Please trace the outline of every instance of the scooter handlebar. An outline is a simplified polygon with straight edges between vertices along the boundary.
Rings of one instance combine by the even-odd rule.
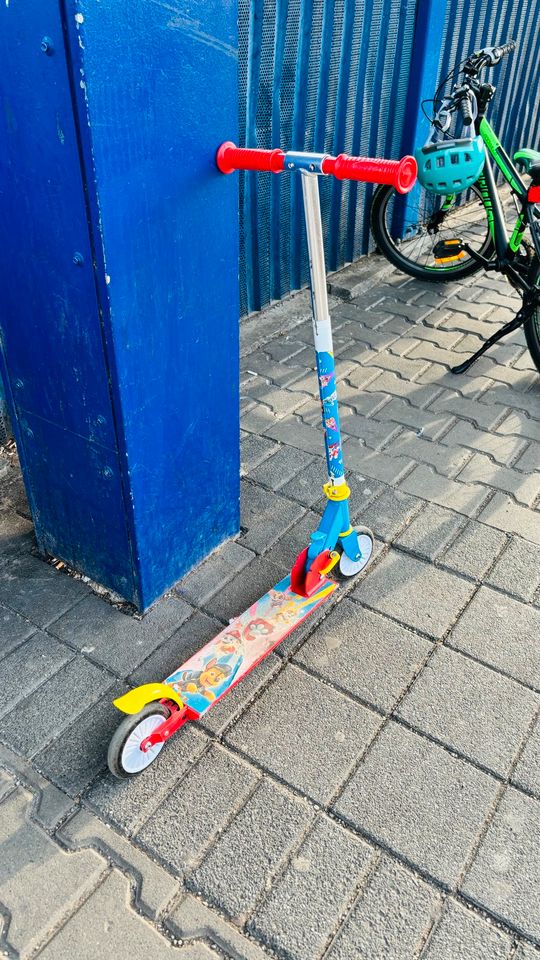
[[[417,172],[417,164],[414,156],[406,156],[398,161],[357,157],[352,157],[345,154],[339,154],[336,158],[326,157],[322,164],[322,169],[325,174],[332,174],[338,179],[347,179],[372,183],[389,184],[395,187],[398,192],[407,194],[412,188],[416,180]]]
[[[321,166],[322,172],[327,175],[333,175],[337,178],[392,185],[401,193],[408,193],[416,182],[417,166],[415,157],[407,156],[398,161],[357,157],[352,157],[341,153],[338,157],[324,156]],[[265,171],[279,173],[285,169],[285,152],[279,149],[269,150],[236,147],[233,142],[225,142],[218,149],[216,158],[217,166],[222,173],[229,174],[239,169]]]

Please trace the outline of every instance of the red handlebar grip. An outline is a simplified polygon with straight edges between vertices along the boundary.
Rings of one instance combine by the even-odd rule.
[[[393,185],[399,193],[406,193],[411,190],[415,182],[417,174],[417,164],[415,158],[411,156],[407,156],[398,161],[357,157],[351,157],[345,154],[340,154],[336,158],[326,157],[323,162],[322,169],[324,174],[333,174],[336,178],[356,180],[367,182]]]
[[[279,149],[266,150],[247,148],[240,148],[231,142],[224,142],[217,151],[216,162],[220,171],[225,174],[229,174],[239,169],[247,170],[268,171],[275,173],[283,172],[285,152]]]

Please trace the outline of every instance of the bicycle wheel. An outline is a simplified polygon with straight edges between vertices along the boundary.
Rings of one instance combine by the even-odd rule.
[[[480,190],[476,184],[449,202],[447,198],[426,190],[418,183],[408,195],[398,194],[392,186],[380,186],[375,193],[371,210],[371,227],[377,245],[386,258],[399,269],[415,277],[431,281],[443,281],[463,278],[481,269],[481,265],[465,252],[455,262],[439,264],[435,262],[433,248],[439,240],[461,239],[486,258],[492,257],[493,247],[487,217]]]
[[[525,323],[524,328],[527,344],[533,360],[540,373],[540,309],[537,309],[533,314],[529,320]]]

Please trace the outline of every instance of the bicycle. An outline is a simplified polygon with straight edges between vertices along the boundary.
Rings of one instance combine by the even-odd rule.
[[[485,116],[496,91],[492,84],[478,80],[482,71],[497,64],[515,49],[515,41],[485,48],[470,55],[455,67],[440,84],[433,99],[434,113],[431,117],[431,141],[415,153],[419,164],[419,184],[406,199],[389,186],[380,186],[375,193],[371,210],[371,228],[378,248],[393,265],[412,276],[432,282],[462,279],[482,269],[501,272],[522,295],[522,305],[515,317],[484,342],[479,350],[462,363],[451,368],[453,373],[463,373],[497,341],[523,325],[528,348],[536,366],[540,372],[540,206],[540,152],[529,148],[519,149],[511,160]],[[508,235],[501,196],[496,185],[492,162],[509,187],[516,207],[517,219]],[[473,135],[460,139],[450,138],[448,130],[458,116]],[[440,96],[448,81],[459,78],[448,96]],[[532,179],[527,186],[515,164],[520,164]],[[467,163],[473,175],[462,181],[459,176],[467,171]],[[524,238],[527,227],[532,243]],[[457,183],[451,179],[455,170]]]

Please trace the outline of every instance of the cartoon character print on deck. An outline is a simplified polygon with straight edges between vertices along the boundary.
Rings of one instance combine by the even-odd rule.
[[[334,364],[334,358],[330,353],[323,351],[317,353],[317,366],[322,404],[322,420],[325,433],[325,440],[327,455],[327,461],[329,473],[335,479],[344,476],[344,469],[340,434]]]
[[[177,690],[184,701],[201,715],[269,651],[276,645],[321,602],[316,594],[306,599],[293,593],[290,588],[290,576],[279,583],[241,615],[233,620],[223,631],[166,680]]]

